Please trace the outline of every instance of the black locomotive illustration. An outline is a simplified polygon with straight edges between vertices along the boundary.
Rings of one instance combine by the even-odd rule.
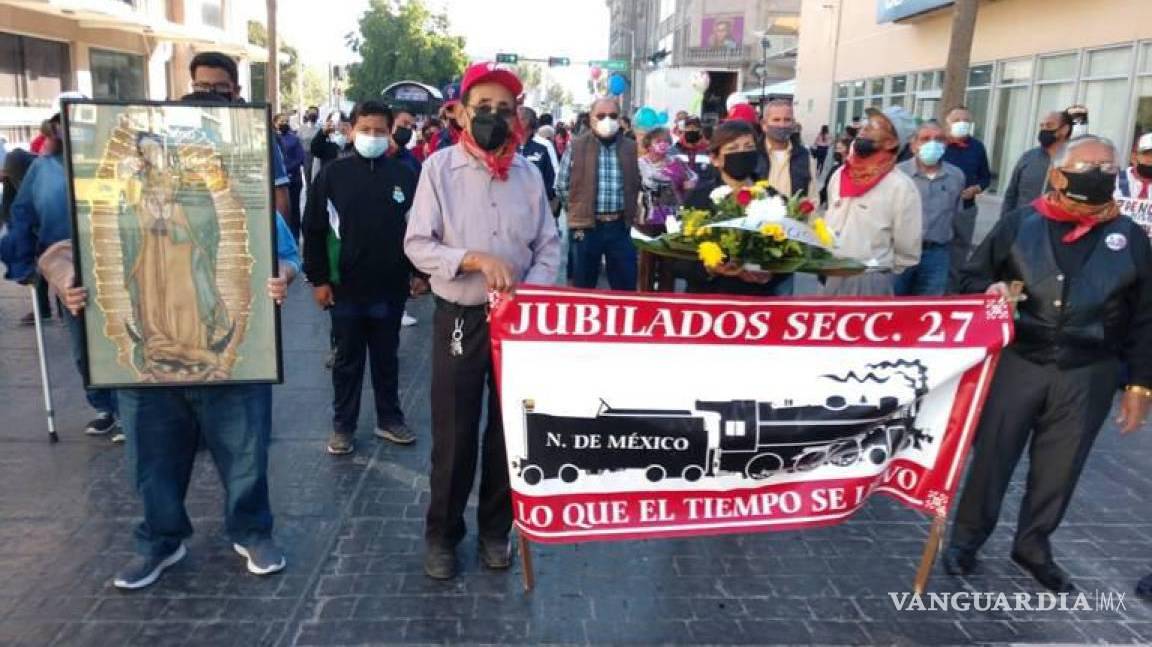
[[[915,395],[903,406],[895,396],[849,398],[835,393],[818,404],[798,405],[788,398],[779,403],[752,400],[696,401],[692,410],[615,409],[603,401],[595,417],[559,416],[536,411],[534,401],[524,400],[526,454],[511,463],[529,486],[554,477],[571,483],[582,475],[624,470],[642,470],[650,482],[674,477],[694,482],[702,477],[735,474],[758,481],[782,473],[812,470],[825,465],[848,467],[864,460],[880,466],[901,450],[933,442],[933,438],[914,426],[922,397],[927,391],[926,368],[917,360],[869,364],[863,374],[823,375],[841,391],[850,391],[852,385],[890,385]]]

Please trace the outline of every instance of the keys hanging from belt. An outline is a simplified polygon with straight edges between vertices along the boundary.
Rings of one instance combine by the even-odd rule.
[[[463,327],[464,321],[462,316],[457,316],[454,321],[454,329],[450,336],[449,353],[451,357],[458,357],[463,355],[463,347],[462,343],[464,336]]]

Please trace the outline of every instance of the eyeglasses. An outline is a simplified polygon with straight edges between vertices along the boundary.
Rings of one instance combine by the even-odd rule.
[[[199,92],[225,94],[229,94],[233,92],[233,85],[230,83],[218,83],[214,84],[201,82],[196,83],[192,83],[191,87],[194,92]]]
[[[514,108],[506,107],[500,107],[495,109],[490,105],[484,105],[474,106],[470,107],[474,114],[481,115],[488,115],[494,113],[499,117],[505,120],[513,120],[516,116],[516,112]]]
[[[601,121],[605,119],[611,119],[615,120],[619,118],[619,113],[615,112],[610,113],[598,113],[594,116],[597,121]]]
[[[1078,173],[1087,172],[1095,168],[1107,174],[1113,174],[1118,172],[1119,166],[1113,162],[1094,162],[1078,161],[1067,164],[1060,170]]]

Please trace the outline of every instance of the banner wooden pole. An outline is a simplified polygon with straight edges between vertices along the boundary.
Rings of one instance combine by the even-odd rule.
[[[517,532],[522,565],[522,575],[524,590],[527,593],[533,592],[535,580],[530,544],[529,540],[521,533]]]
[[[917,572],[914,584],[914,592],[919,595],[924,593],[939,550],[941,546],[944,532],[947,521],[946,517],[934,517],[927,540],[925,544],[919,568]]]

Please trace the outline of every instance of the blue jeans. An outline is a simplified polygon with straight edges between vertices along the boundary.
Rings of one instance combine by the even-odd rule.
[[[920,262],[917,266],[906,269],[900,274],[894,277],[894,292],[896,296],[943,296],[946,292],[948,283],[951,258],[951,250],[949,245],[941,245],[926,243],[922,249]]]
[[[608,283],[613,290],[635,291],[637,286],[638,260],[637,252],[630,238],[629,228],[623,219],[609,222],[597,222],[593,229],[570,230],[570,273],[574,288],[597,288],[602,258],[606,261]]]
[[[140,554],[168,555],[193,531],[184,503],[201,434],[214,461],[226,492],[225,515],[227,533],[233,542],[247,544],[256,539],[270,537],[273,525],[268,490],[267,471],[271,418],[271,385],[261,384],[193,387],[164,387],[119,390],[119,405],[135,487],[144,507],[144,519],[134,532]]]
[[[84,344],[84,336],[83,323],[81,319],[73,316],[65,309],[63,315],[68,328],[71,344],[72,353],[77,369],[83,378],[87,373],[87,359]],[[87,400],[91,407],[103,414],[115,415],[117,411],[117,400],[115,391],[108,389],[86,389],[85,394]]]
[[[397,350],[405,300],[401,298],[392,301],[364,304],[340,300],[330,309],[332,337],[336,353],[332,371],[334,394],[334,429],[344,433],[355,433],[359,416],[366,357],[370,360],[377,426],[382,428],[389,424],[404,423],[404,416],[399,403]]]

